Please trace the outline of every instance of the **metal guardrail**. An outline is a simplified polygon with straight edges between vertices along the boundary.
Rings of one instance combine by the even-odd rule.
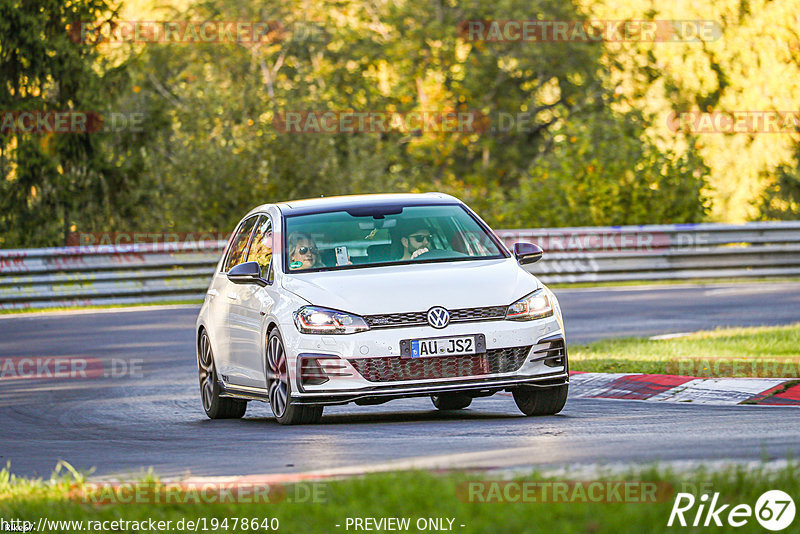
[[[718,224],[692,224],[570,228],[506,231],[498,233],[509,248],[516,241],[538,242],[546,251],[542,260],[528,269],[547,283],[561,283],[678,280],[718,278],[783,277],[800,275],[800,221],[784,222],[761,222],[736,225]]]
[[[502,230],[496,233],[510,249],[518,241],[539,243],[545,250],[544,259],[528,268],[546,283],[566,283],[698,279],[710,278],[800,276],[800,221],[753,223],[737,225],[705,224]],[[89,246],[36,249],[0,250],[0,309],[37,308],[59,306],[78,306],[175,301],[196,301],[202,299],[214,267],[225,245],[224,241]]]

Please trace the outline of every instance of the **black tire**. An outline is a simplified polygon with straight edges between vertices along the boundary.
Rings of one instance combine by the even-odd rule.
[[[218,379],[214,362],[213,353],[207,332],[203,330],[198,345],[198,353],[197,357],[200,385],[201,399],[205,413],[211,419],[234,419],[243,417],[247,408],[247,401],[237,399],[220,397],[221,389]]]
[[[435,395],[431,395],[432,402],[437,409],[442,410],[456,410],[463,409],[469,406],[472,401],[472,397],[462,393],[444,393],[446,394]]]
[[[568,394],[568,383],[560,386],[544,388],[517,388],[513,390],[513,397],[519,409],[527,416],[553,415],[560,412],[563,408],[566,402]]]
[[[282,338],[277,328],[274,328],[267,338],[266,363],[267,386],[270,405],[272,412],[278,422],[283,425],[312,424],[318,423],[321,419],[324,407],[320,406],[297,405],[292,403],[291,396],[291,383],[288,372],[288,363],[283,346]]]

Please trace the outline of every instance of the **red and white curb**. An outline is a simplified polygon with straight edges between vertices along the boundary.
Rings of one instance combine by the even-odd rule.
[[[688,376],[647,374],[615,373],[594,373],[572,372],[570,378],[570,396],[580,398],[627,399],[660,402],[677,402],[716,405],[756,404],[761,405],[789,405],[800,406],[800,379],[774,378],[700,378]]]

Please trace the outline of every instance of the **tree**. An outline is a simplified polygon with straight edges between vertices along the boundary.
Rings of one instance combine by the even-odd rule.
[[[553,139],[553,149],[543,154],[533,162],[514,196],[519,201],[509,204],[509,209],[516,210],[517,220],[528,221],[531,226],[581,226],[665,223],[676,223],[702,220],[708,207],[704,196],[705,176],[709,170],[693,149],[681,155],[662,152],[645,136],[646,123],[638,112],[619,114],[601,110],[592,115],[583,115],[568,122]]]
[[[765,188],[757,204],[760,220],[800,220],[800,144],[796,144],[793,161],[789,164],[783,164],[779,166],[771,173],[764,173],[765,178],[772,179]]]
[[[125,61],[101,55],[92,39],[81,39],[77,24],[87,21],[114,21],[118,7],[109,0],[80,0],[72,2],[57,0],[0,0],[0,108],[6,121],[0,139],[0,246],[32,246],[64,244],[70,232],[123,228],[141,203],[140,173],[141,167],[140,151],[151,131],[149,120],[129,97],[126,103],[122,97],[130,92]],[[112,116],[131,118],[131,111],[141,112],[140,124],[145,125],[137,132],[128,128],[111,128],[109,122]],[[49,118],[51,126],[26,131],[23,111]],[[54,128],[57,113],[80,118],[65,128]],[[82,128],[81,117],[87,120]]]

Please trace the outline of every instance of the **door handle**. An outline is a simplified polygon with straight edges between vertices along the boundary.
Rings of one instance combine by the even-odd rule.
[[[215,289],[210,289],[207,291],[207,295],[212,299],[218,295],[218,291]]]
[[[227,297],[232,300],[238,300],[238,295],[235,293],[229,292],[228,294],[227,292]]]

